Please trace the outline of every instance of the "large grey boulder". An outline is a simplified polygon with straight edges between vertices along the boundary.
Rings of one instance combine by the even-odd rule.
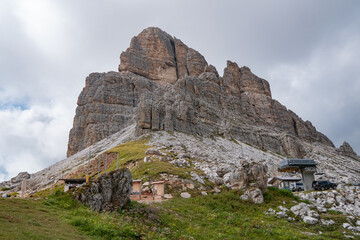
[[[308,213],[310,210],[309,205],[305,203],[301,203],[292,207],[291,208],[290,210],[297,216],[298,215],[303,218],[303,217],[308,215]]]
[[[257,204],[260,204],[264,202],[264,199],[261,190],[259,188],[249,187],[245,192],[244,194],[240,196],[240,199],[245,201],[249,201],[250,199],[253,203]]]
[[[8,181],[1,182],[0,184],[0,188],[8,188],[12,190],[13,191],[19,191],[21,187],[21,182],[24,180],[30,179],[31,175],[27,172],[20,172],[18,175],[12,178]]]
[[[318,219],[308,216],[305,216],[303,219],[304,222],[308,224],[311,224],[312,225],[317,223],[318,221]]]
[[[28,179],[30,178],[30,174],[26,172],[21,172],[16,176],[17,177],[11,178],[10,182],[13,184],[19,183],[23,181],[22,180]]]
[[[163,155],[158,149],[154,148],[150,148],[146,150],[145,154],[148,155],[152,155],[163,156]]]
[[[112,172],[106,173],[102,175],[96,180],[76,189],[74,193],[75,198],[89,207],[95,211],[112,210],[121,208],[130,201],[130,196],[132,188],[132,176],[129,169],[122,168]]]
[[[183,192],[179,195],[183,198],[189,198],[192,196],[187,192]]]

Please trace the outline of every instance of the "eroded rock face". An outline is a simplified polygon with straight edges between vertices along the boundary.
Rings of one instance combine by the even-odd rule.
[[[360,161],[360,158],[353,149],[350,145],[350,144],[345,141],[340,147],[337,151],[338,152],[343,155],[346,156],[354,158]]]
[[[120,59],[119,72],[97,73],[90,74],[86,81],[86,85],[79,97],[73,128],[70,132],[68,147],[68,157],[82,149],[134,123],[137,124],[137,135],[159,130],[175,131],[206,136],[211,136],[215,135],[239,139],[264,150],[269,150],[291,157],[303,157],[304,151],[302,141],[313,142],[319,142],[333,147],[333,143],[325,136],[317,131],[309,121],[304,121],[294,113],[272,98],[269,83],[253,74],[248,67],[239,67],[236,63],[228,61],[222,78],[218,73],[214,66],[208,65],[203,56],[194,50],[188,47],[178,39],[172,37],[158,28],[148,28],[132,39],[130,47],[122,53]]]
[[[128,71],[155,81],[162,84],[167,83],[173,84],[180,78],[187,76],[197,76],[204,71],[204,67],[207,66],[207,62],[203,56],[193,49],[187,47],[181,40],[171,37],[170,35],[158,28],[152,27],[144,30],[137,36],[132,39],[130,46],[126,51],[122,53],[120,57],[121,63],[119,66],[119,72]]]
[[[75,195],[78,200],[82,202],[87,206],[91,208],[95,211],[112,210],[121,208],[130,201],[130,197],[132,186],[132,177],[129,169],[118,169],[118,170],[101,175],[97,180],[77,189]]]
[[[20,172],[18,175],[12,178],[8,181],[1,182],[0,184],[0,188],[8,188],[13,190],[16,191],[20,190],[20,186],[22,181],[25,180],[30,179],[31,175],[29,173],[25,172]]]

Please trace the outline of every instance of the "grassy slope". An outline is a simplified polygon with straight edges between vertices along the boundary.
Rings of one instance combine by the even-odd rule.
[[[275,209],[280,205],[290,208],[293,204],[294,198],[290,193],[270,188],[269,192],[265,194],[266,203],[257,205],[239,200],[240,191],[225,191],[217,195],[197,196],[187,199],[178,198],[150,205],[145,205],[133,202],[126,208],[118,212],[106,213],[95,213],[78,203],[69,196],[58,191],[43,201],[11,199],[1,199],[0,221],[0,239],[132,239],[343,239],[341,223],[346,220],[345,216],[334,213],[321,216],[324,218],[328,217],[336,220],[337,224],[330,227],[324,227],[320,225],[310,226],[300,221],[290,222],[284,219],[279,219],[274,216],[264,214],[265,210],[271,208]]]
[[[244,202],[239,199],[240,191],[225,191],[216,195],[203,196],[195,190],[191,190],[192,197],[188,199],[177,198],[178,193],[174,193],[175,199],[170,200],[150,205],[145,205],[133,202],[120,212],[106,213],[95,213],[78,203],[69,196],[60,192],[61,185],[42,192],[36,196],[45,197],[49,195],[48,199],[42,201],[11,199],[0,199],[0,239],[343,239],[341,224],[346,221],[346,217],[334,212],[320,215],[324,219],[333,219],[337,222],[334,226],[324,227],[319,224],[314,226],[306,225],[301,221],[289,222],[285,219],[279,219],[274,216],[264,214],[270,207],[277,210],[279,204],[289,208],[294,205],[294,198],[290,192],[286,192],[271,188],[265,195],[266,202],[260,205]],[[145,156],[145,150],[151,146],[146,146],[147,140],[143,139],[138,141],[123,144],[108,151],[110,153],[120,153],[119,167],[130,167],[134,179],[141,178],[146,181],[149,177],[153,180],[159,179],[161,173],[165,173],[177,175],[183,178],[189,178],[190,171],[195,171],[192,164],[190,168],[179,168],[167,162],[162,162],[155,158],[152,163],[145,163],[141,161]],[[109,170],[114,170],[116,166],[116,160],[109,165]],[[76,173],[83,175],[86,171],[86,166],[83,170]]]
[[[152,162],[144,162],[145,151],[152,146],[146,145],[148,141],[147,137],[139,140],[125,143],[106,151],[106,153],[114,154],[113,156],[119,155],[119,160],[118,167],[128,167],[132,173],[133,179],[142,179],[145,183],[149,178],[153,181],[161,178],[160,174],[165,173],[179,176],[180,178],[187,179],[191,179],[190,172],[195,172],[200,175],[203,175],[202,171],[194,169],[194,165],[190,159],[191,166],[187,168],[178,167],[168,162],[159,161],[159,157],[152,157]],[[75,173],[71,175],[71,178],[78,178],[86,176],[87,165],[85,165],[77,169]],[[97,178],[98,158],[91,162],[90,170],[92,169],[90,176],[93,178]],[[107,170],[108,172],[116,169],[117,165],[117,158],[108,164]],[[100,171],[100,175],[104,173],[105,158],[103,156],[101,160],[102,171]],[[212,184],[206,180],[206,184],[210,185]]]
[[[63,210],[56,208],[52,208],[43,204],[42,201],[15,199],[0,199],[0,239],[93,239],[83,233],[78,229],[72,226],[63,219],[58,216],[62,214]]]
[[[163,173],[177,175],[182,178],[186,179],[190,179],[190,172],[193,171],[201,175],[201,172],[193,169],[193,165],[188,168],[181,168],[175,166],[169,162],[165,162],[158,160],[160,159],[152,156],[152,162],[144,162],[142,161],[145,156],[145,151],[149,148],[151,148],[151,146],[145,144],[149,141],[146,139],[142,139],[135,142],[133,141],[120,145],[106,152],[111,153],[119,153],[119,167],[129,167],[134,179],[138,179],[142,178],[143,182],[148,180],[149,176],[153,181],[161,177],[160,174]],[[109,166],[109,171],[115,170],[117,165],[117,161],[115,159]],[[137,163],[135,167],[134,163]]]

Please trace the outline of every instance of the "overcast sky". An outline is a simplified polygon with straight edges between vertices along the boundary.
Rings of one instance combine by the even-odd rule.
[[[190,0],[186,1],[86,0],[0,0],[0,181],[9,179],[21,171],[35,172],[65,158],[69,133],[75,112],[77,98],[84,85],[86,76],[92,72],[117,71],[120,55],[129,45],[131,38],[150,26],[157,26],[180,39],[186,44],[202,53],[209,63],[215,65],[221,75],[228,59],[234,61],[240,66],[246,65],[257,75],[269,81],[273,97],[295,112],[304,120],[310,120],[317,129],[325,134],[339,147],[344,141],[348,141],[356,152],[360,152],[360,1],[340,0],[294,0],[232,1]]]

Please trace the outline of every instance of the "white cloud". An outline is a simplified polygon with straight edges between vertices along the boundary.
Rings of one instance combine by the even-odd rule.
[[[28,109],[12,108],[0,109],[0,124],[1,128],[0,149],[0,166],[7,171],[2,171],[0,177],[0,181],[14,176],[21,171],[35,172],[44,168],[50,164],[58,161],[64,158],[67,144],[68,133],[72,123],[69,120],[73,114],[73,109],[70,109],[65,105],[61,103],[52,103],[42,106],[38,105],[32,106]]]
[[[61,8],[61,7],[56,1],[40,0],[19,0],[14,7],[14,14],[20,21],[24,28],[26,33],[35,44],[39,50],[44,54],[54,58],[54,57],[58,58],[63,56],[65,48],[59,46],[61,46],[67,43],[68,35],[66,29],[69,25],[69,18]]]

